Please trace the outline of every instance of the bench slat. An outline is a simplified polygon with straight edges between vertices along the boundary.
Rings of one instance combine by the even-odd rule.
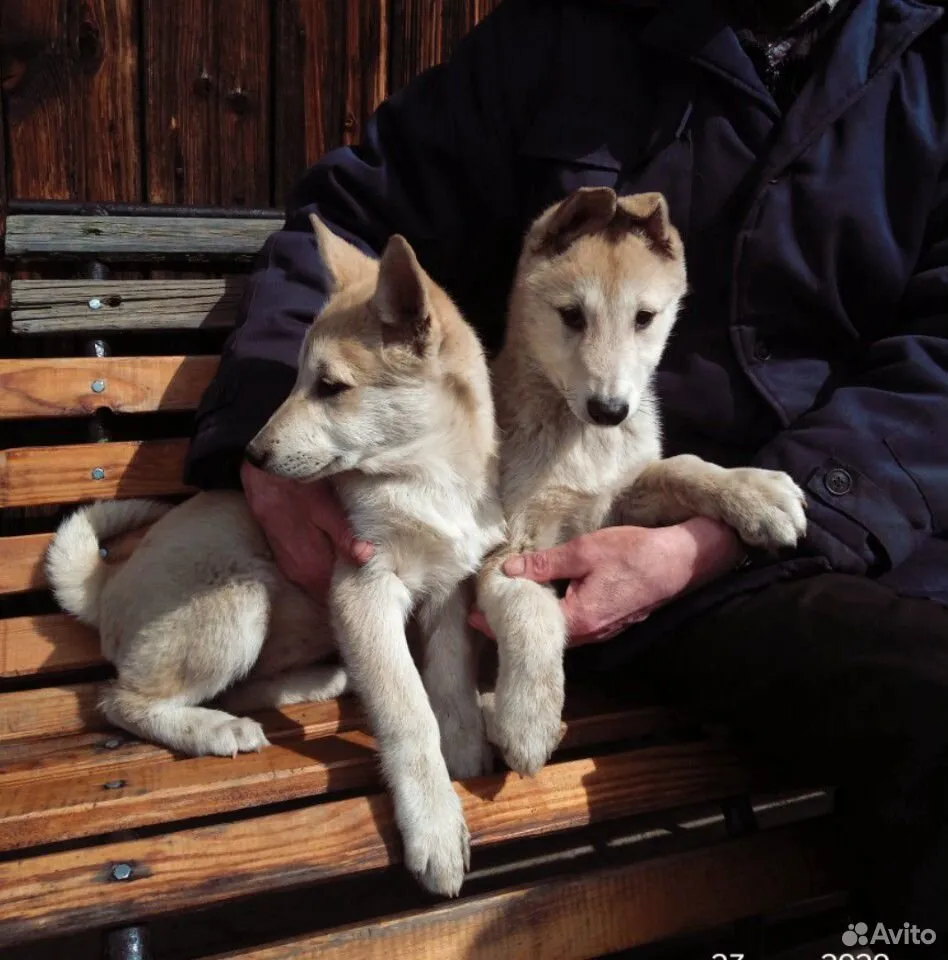
[[[282,225],[280,219],[122,216],[118,217],[20,214],[7,217],[5,246],[7,256],[93,255],[128,258],[138,255],[176,255],[201,257],[227,255],[253,255],[260,249],[268,236]]]
[[[232,327],[236,321],[246,282],[245,277],[230,277],[225,279],[168,280],[67,281],[59,280],[13,280],[11,286],[12,332],[16,334],[60,333],[74,331],[142,331]],[[90,303],[100,305],[95,309],[90,308]]]
[[[0,764],[14,760],[15,752],[8,746],[12,741],[43,737],[65,736],[73,733],[109,730],[108,723],[96,708],[99,690],[98,684],[85,683],[58,687],[51,687],[0,694]]]
[[[0,595],[41,589],[47,586],[43,562],[52,534],[47,533],[0,538]]]
[[[295,723],[275,712],[260,716],[274,745],[258,754],[246,754],[233,758],[180,758],[157,746],[132,742],[104,750],[102,734],[82,747],[52,751],[42,741],[24,754],[10,748],[14,757],[0,769],[0,851],[202,816],[339,791],[375,786],[379,779],[373,738],[364,730],[340,732],[343,726],[363,725],[354,700],[340,708],[310,711],[321,723],[305,725],[306,713],[295,712]],[[562,748],[576,748],[639,736],[666,720],[665,711],[627,709],[610,714],[583,716],[569,720]],[[700,763],[705,746],[696,746],[693,754]]]
[[[86,416],[101,408],[107,408],[117,413],[194,411],[218,367],[220,358],[209,356],[163,356],[124,358],[0,359],[0,418],[9,419]]]
[[[0,508],[80,502],[84,500],[172,495],[190,492],[181,480],[188,443],[184,438],[171,440],[139,441],[12,449],[0,453]]]
[[[399,859],[400,848],[387,795],[340,800],[300,809],[158,836],[0,863],[0,945],[188,909],[261,891],[273,891],[385,867]],[[748,776],[735,760],[725,755],[696,764],[693,753],[666,754],[662,762],[655,748],[549,765],[531,779],[510,774],[479,778],[458,786],[475,848],[526,837],[544,835],[617,818],[738,794],[748,789]],[[109,878],[116,863],[132,865],[132,877],[123,883]]]
[[[53,614],[41,616],[0,619],[0,677],[7,678],[85,668],[105,663],[100,651],[98,634],[66,614]]]
[[[628,865],[596,871],[581,876],[542,881],[280,942],[276,944],[218,955],[214,960],[385,960],[405,956],[418,960],[488,960],[555,956],[557,960],[574,960],[609,955],[693,931],[709,930],[746,918],[762,915],[791,904],[831,895],[843,890],[833,869],[813,869],[813,864],[830,845],[829,826],[820,820]]]

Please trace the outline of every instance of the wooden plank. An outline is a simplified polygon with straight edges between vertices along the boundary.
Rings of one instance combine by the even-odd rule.
[[[415,960],[518,960],[584,960],[658,942],[683,933],[707,930],[844,890],[834,862],[829,825],[822,821],[812,821],[736,840],[572,877],[560,877],[339,928],[262,947],[219,955],[214,960],[389,960],[393,957],[409,957]]]
[[[77,193],[78,145],[69,111],[75,107],[70,103],[72,64],[61,0],[4,0],[0,5],[0,34],[3,38],[4,69],[3,88],[7,116],[8,156],[11,198],[75,199]]]
[[[161,441],[135,441],[80,445],[12,449],[0,452],[0,507],[29,506],[78,502],[83,500],[174,495],[191,491],[181,480],[188,443],[186,439]]]
[[[132,258],[151,255],[177,255],[195,257],[255,255],[272,231],[279,228],[279,221],[268,218],[238,218],[175,217],[42,215],[23,214],[7,217],[6,253],[10,256],[41,255],[100,256],[110,258]]]
[[[235,277],[203,280],[121,280],[109,281],[17,280],[12,283],[12,332],[19,334],[57,333],[71,331],[152,330],[230,327],[235,323],[245,288],[245,278]],[[99,304],[94,310],[89,303]]]
[[[0,739],[4,772],[8,773],[37,765],[56,766],[59,757],[65,757],[65,763],[76,762],[76,753],[82,753],[82,745],[66,739],[74,735],[82,736],[112,729],[96,709],[99,684],[87,683],[0,694]],[[336,701],[288,706],[277,712],[268,712],[261,717],[268,735],[276,739],[299,736],[312,738],[331,735],[358,727],[363,721],[352,697]],[[144,759],[152,763],[162,748],[149,746]],[[52,743],[38,744],[40,740],[50,741],[55,739]]]
[[[215,0],[180,0],[172,4],[161,0],[142,0],[142,14],[146,27],[143,56],[145,77],[145,148],[148,159],[146,197],[150,202],[198,205],[218,203],[219,170],[217,165],[226,146],[218,142],[214,101],[219,83],[216,67],[218,35],[214,29]]]
[[[282,206],[292,186],[310,165],[335,146],[360,142],[366,120],[387,95],[387,10],[385,0],[276,0],[275,21],[277,58],[274,63],[275,103],[275,174],[276,202]]]
[[[392,82],[394,91],[404,87],[419,73],[449,58],[460,39],[473,27],[475,20],[475,0],[462,0],[448,4],[435,0],[394,0],[392,16]]]
[[[341,732],[343,715],[350,726],[365,726],[351,699],[342,706],[323,704],[292,710],[292,719],[273,712],[261,716],[273,746],[258,754],[246,754],[233,758],[179,758],[155,745],[130,742],[114,748],[104,748],[101,735],[30,744],[25,751],[10,747],[0,752],[0,850],[20,849],[38,844],[228,812],[232,810],[377,785],[379,772],[374,742],[365,729]],[[588,715],[569,720],[563,748],[577,748],[657,731],[668,719],[664,711],[626,709],[619,715]],[[697,762],[702,761],[704,747],[695,747]]]
[[[215,22],[218,82],[215,91],[217,137],[207,146],[220,152],[218,193],[214,201],[225,206],[268,206],[271,200],[270,67],[270,5],[256,0],[217,0]]]
[[[46,584],[43,562],[52,534],[36,534],[11,537],[0,539],[0,594],[20,593],[44,588]]]
[[[0,756],[4,764],[14,758],[8,746],[13,741],[39,737],[62,736],[81,731],[98,731],[108,729],[108,725],[97,709],[98,685],[89,683],[58,687],[51,687],[0,694]]]
[[[381,868],[396,862],[400,854],[389,798],[382,795],[348,799],[214,826],[0,863],[0,945],[188,909],[261,891],[274,891]],[[731,756],[706,754],[698,764],[693,750],[660,747],[550,765],[532,779],[511,774],[480,778],[457,785],[475,848],[562,831],[614,819],[737,794],[748,788],[748,775]],[[123,882],[112,879],[112,868],[119,863],[131,866],[131,876]]]
[[[105,662],[100,652],[98,634],[64,613],[32,617],[19,617],[0,620],[0,679],[36,674],[44,674],[99,665]]]
[[[94,0],[65,4],[58,0],[4,0],[2,6],[5,63],[4,90],[9,106],[10,165],[13,197],[134,201],[141,199],[138,123],[138,45],[137,3],[133,0]]]
[[[84,201],[139,201],[142,195],[139,120],[139,33],[137,0],[86,0],[67,5],[68,34],[75,57],[72,86],[67,109],[74,123],[71,135],[75,137],[78,166],[75,196]]]
[[[86,416],[103,407],[121,413],[193,411],[219,365],[219,357],[163,357],[32,359],[0,360],[0,416],[7,419]]]

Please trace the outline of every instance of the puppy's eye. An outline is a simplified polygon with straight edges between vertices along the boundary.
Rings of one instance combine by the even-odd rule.
[[[586,326],[586,320],[582,308],[575,305],[558,308],[563,323],[567,328],[577,331],[583,331]]]
[[[656,314],[650,311],[639,311],[636,315],[634,323],[635,323],[635,330],[644,330],[652,323],[655,318]]]
[[[347,390],[351,389],[351,385],[340,381],[331,381],[322,377],[314,384],[313,393],[317,398],[324,399],[335,396]]]

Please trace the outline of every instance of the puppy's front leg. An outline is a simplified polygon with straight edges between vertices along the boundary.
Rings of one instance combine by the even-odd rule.
[[[459,892],[469,860],[469,837],[460,802],[453,788],[440,747],[439,728],[408,647],[404,627],[411,601],[408,589],[394,574],[371,562],[360,569],[337,562],[330,598],[336,636],[354,686],[368,715],[378,744],[382,769],[394,801],[395,817],[403,839],[406,867],[432,892],[452,896]]]
[[[492,753],[485,737],[483,716],[478,700],[476,650],[475,638],[467,624],[469,606],[470,584],[461,584],[445,599],[428,601],[418,610],[418,617],[425,639],[424,667],[423,678],[440,730],[442,752],[451,776],[463,778],[489,773],[492,766]]]
[[[527,580],[507,577],[500,568],[512,551],[506,550],[485,562],[477,578],[477,602],[497,640],[499,661],[497,683],[492,706],[488,699],[485,703],[487,737],[500,748],[508,765],[519,773],[533,775],[545,764],[562,737],[562,716],[565,688],[563,657],[567,638],[566,625],[558,599],[549,587]]]
[[[691,455],[680,455],[650,463],[638,476],[632,486],[619,497],[613,509],[613,522],[653,527],[678,523],[695,515],[727,522],[747,545],[770,550],[794,546],[806,531],[805,496],[790,476],[782,472],[751,468],[726,469]]]

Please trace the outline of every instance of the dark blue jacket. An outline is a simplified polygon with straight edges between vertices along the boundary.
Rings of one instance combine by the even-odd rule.
[[[724,465],[749,464],[786,470],[806,489],[811,507],[808,540],[795,558],[728,579],[649,622],[657,629],[724,595],[779,577],[829,569],[882,578],[901,592],[948,600],[948,231],[948,31],[941,5],[912,0],[859,0],[822,52],[804,89],[783,116],[733,33],[706,0],[669,0],[665,3],[507,0],[462,43],[453,60],[424,74],[377,110],[361,146],[333,151],[308,172],[291,197],[286,226],[267,243],[251,281],[245,320],[228,342],[220,372],[201,405],[187,478],[201,486],[233,485],[242,448],[289,390],[304,331],[324,299],[325,279],[305,217],[311,209],[364,249],[378,252],[393,231],[406,235],[433,276],[450,290],[492,349],[501,340],[504,300],[525,226],[543,208],[580,184],[609,184],[622,193],[662,190],[686,244],[692,290],[659,375],[668,453],[691,451]]]

